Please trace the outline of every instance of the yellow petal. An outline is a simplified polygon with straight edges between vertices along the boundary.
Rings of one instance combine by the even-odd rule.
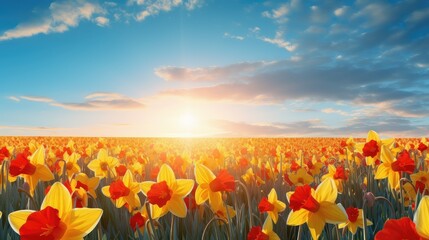
[[[288,216],[287,221],[287,225],[294,226],[298,226],[303,224],[306,223],[308,217],[309,211],[308,211],[305,209],[301,209],[297,211],[291,211]]]
[[[318,212],[317,213],[319,216],[323,218],[325,222],[333,224],[337,224],[345,222],[349,219],[346,212],[344,208],[340,203],[338,204],[333,203],[329,202],[320,202],[320,207]]]
[[[16,211],[9,214],[8,219],[9,223],[11,227],[15,232],[19,234],[19,230],[21,227],[26,221],[29,215],[36,211],[30,210],[18,210],[20,211]]]
[[[275,208],[273,211],[269,211],[268,214],[268,215],[272,220],[274,223],[277,223],[278,219],[278,212]]]
[[[423,237],[425,238],[429,238],[429,224],[427,224],[427,222],[429,211],[429,196],[424,196],[421,200],[417,209],[414,216],[414,221],[416,225],[416,229],[419,234]]]
[[[116,208],[120,208],[124,206],[126,202],[125,199],[125,197],[119,197],[119,198],[115,200],[115,204]]]
[[[394,161],[394,157],[393,155],[387,146],[383,145],[381,147],[381,151],[380,160],[385,163],[392,163]]]
[[[133,178],[132,174],[130,170],[127,170],[123,178],[123,182],[125,186],[130,187],[131,183],[133,182]]]
[[[284,211],[286,207],[285,203],[282,202],[277,200],[274,204],[275,208],[280,212]]]
[[[110,198],[110,190],[109,192],[110,186],[105,186],[101,188],[102,192],[105,196]]]
[[[375,140],[376,142],[380,142],[380,139],[378,133],[372,130],[371,129],[368,133],[367,137],[366,142],[368,142],[372,140]]]
[[[326,202],[330,202],[332,203],[336,201],[337,195],[337,188],[335,183],[333,179],[331,178],[327,178],[318,186],[315,192],[315,199],[320,203],[326,201]]]
[[[341,229],[347,226],[349,224],[347,223],[340,223],[342,224],[338,224],[338,228]]]
[[[400,175],[399,172],[391,171],[389,171],[388,179],[389,185],[389,186],[391,189],[395,189],[399,188]]]
[[[268,233],[272,231],[273,227],[273,223],[271,218],[269,217],[271,216],[267,216],[266,220],[265,220],[263,225],[262,230],[264,233]]]
[[[62,220],[72,209],[72,202],[70,194],[66,187],[61,183],[59,182],[55,182],[52,186],[41,205],[41,210],[42,210],[48,206],[50,206],[58,210],[59,211],[58,215]]]
[[[166,181],[167,185],[171,188],[174,184],[176,180],[174,173],[172,169],[169,165],[165,164],[163,164],[160,168],[157,178],[157,182]]]
[[[48,167],[44,165],[36,165],[36,173],[35,171],[34,175],[37,175],[38,179],[42,180],[43,181],[50,181],[54,179],[54,176]]]
[[[199,184],[205,183],[209,183],[215,179],[216,177],[210,169],[203,165],[197,163],[195,166],[195,174],[196,182]]]
[[[194,180],[190,179],[177,179],[176,182],[176,187],[174,190],[174,194],[183,198],[184,197],[188,195],[192,190],[194,185]]]
[[[166,207],[169,205],[164,205],[162,208],[158,207],[159,206],[155,204],[155,205],[150,204],[151,208],[150,207],[151,211],[151,214],[153,219],[157,219],[163,216],[168,212],[168,208]]]
[[[167,202],[168,208],[168,210],[174,215],[178,217],[182,218],[186,217],[187,209],[186,205],[183,199],[179,197],[173,197]]]
[[[45,149],[43,145],[41,145],[32,155],[29,160],[30,160],[31,163],[36,165],[37,164],[44,165],[45,163]]]
[[[388,177],[389,173],[390,169],[391,171],[390,163],[386,163],[384,162],[378,166],[376,171],[375,178],[376,179],[383,179],[387,177]]]
[[[195,200],[197,205],[201,205],[202,204],[206,201],[208,200],[209,196],[209,191],[206,187],[204,190],[201,186],[198,186],[195,193]]]
[[[67,219],[67,230],[63,238],[64,239],[82,238],[91,232],[95,228],[99,221],[102,215],[103,210],[98,208],[77,208],[73,209]]]
[[[277,201],[277,194],[274,188],[273,187],[268,195],[268,201],[273,204]]]
[[[325,225],[325,222],[323,218],[317,213],[310,213],[308,217],[307,225],[308,225],[311,235],[314,240],[317,240],[322,232]]]
[[[358,226],[356,223],[356,222],[354,223],[349,223],[348,228],[349,231],[354,235],[356,233]]]
[[[100,149],[97,155],[97,159],[104,159],[108,157],[108,154],[106,150],[104,149]]]
[[[155,182],[151,181],[146,181],[141,183],[140,182],[140,187],[144,195],[147,196],[147,193],[150,189],[153,184],[155,184]]]

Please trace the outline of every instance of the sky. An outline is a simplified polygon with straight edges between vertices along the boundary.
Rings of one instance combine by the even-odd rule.
[[[427,137],[429,133],[429,1],[417,0],[390,1],[372,0],[340,1],[312,1],[304,0],[280,1],[216,0],[152,0],[100,1],[80,0],[52,1],[44,0],[23,2],[7,0],[0,2],[0,136],[102,136],[135,137],[363,137],[372,129],[384,136],[403,137]]]

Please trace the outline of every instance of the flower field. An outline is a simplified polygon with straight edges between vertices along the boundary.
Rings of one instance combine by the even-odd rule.
[[[129,138],[0,137],[0,217],[0,239],[367,239],[429,239],[429,195],[429,179],[427,150],[429,143],[426,139],[381,139],[377,133],[371,130],[366,138],[231,138],[227,139]]]

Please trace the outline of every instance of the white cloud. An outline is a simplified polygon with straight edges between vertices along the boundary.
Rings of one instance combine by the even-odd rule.
[[[136,17],[137,22],[138,21],[142,21],[146,19],[148,17],[153,15],[157,15],[162,11],[166,12],[171,11],[171,9],[178,6],[182,4],[182,0],[157,0],[153,2],[152,2],[148,5],[147,5],[145,10],[141,11]]]
[[[255,33],[259,33],[261,29],[257,26],[254,27],[249,29],[251,32]]]
[[[425,8],[427,9],[417,10],[413,12],[412,13],[409,18],[408,21],[415,23],[415,22],[419,22],[423,20],[425,20],[429,18],[429,8]]]
[[[289,9],[287,5],[285,4],[284,4],[279,7],[279,8],[271,10],[272,11],[266,11],[262,12],[262,16],[267,18],[274,19],[278,22],[281,23],[287,22],[288,21],[287,17],[286,17],[289,12]]]
[[[334,12],[335,16],[339,17],[344,15],[345,14],[347,10],[347,6],[343,6],[339,8],[337,8]]]
[[[275,37],[276,38],[272,38],[264,37],[261,39],[265,42],[267,42],[273,44],[281,48],[283,48],[290,52],[292,52],[297,49],[297,44],[293,44],[290,42],[284,40],[283,37],[283,32],[279,31],[277,31]]]
[[[331,114],[337,114],[345,116],[346,116],[350,115],[346,112],[341,110],[330,108],[324,108],[326,109],[322,109],[323,114],[324,113]]]
[[[230,33],[225,32],[224,35],[225,37],[233,39],[239,40],[241,41],[245,39],[243,36],[228,34]]]
[[[14,96],[10,96],[9,98],[8,96],[8,99],[18,102],[20,102],[20,99],[18,97]]]
[[[29,37],[40,34],[59,33],[67,31],[71,27],[76,27],[81,20],[90,20],[94,15],[103,13],[104,11],[99,5],[86,2],[83,0],[74,0],[76,1],[58,2],[54,2],[50,4],[49,10],[49,14],[45,17],[34,22],[18,24],[15,28],[6,31],[0,35],[0,41],[26,37]]]
[[[192,10],[196,8],[197,7],[201,6],[202,2],[201,0],[189,0],[185,3],[185,7],[189,10]]]
[[[101,27],[108,26],[110,21],[109,20],[109,19],[105,17],[100,16],[96,18],[95,19],[95,23],[96,21],[97,25]]]

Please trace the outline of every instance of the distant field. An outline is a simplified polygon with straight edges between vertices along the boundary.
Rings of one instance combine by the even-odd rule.
[[[161,138],[87,138],[65,137],[0,137],[1,186],[0,209],[2,216],[0,223],[0,239],[34,239],[151,239],[312,239],[385,239],[403,232],[415,239],[429,237],[428,223],[422,221],[428,213],[429,205],[428,188],[429,181],[427,149],[428,143],[425,138],[380,139],[376,132],[370,131],[367,138],[230,138],[225,139]]]

